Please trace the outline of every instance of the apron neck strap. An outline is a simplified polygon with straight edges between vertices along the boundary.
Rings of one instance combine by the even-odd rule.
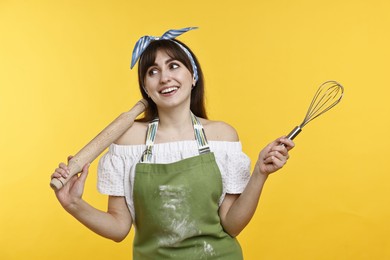
[[[148,126],[146,137],[146,147],[145,151],[144,151],[140,161],[143,162],[151,162],[152,152],[152,150],[154,143],[158,127],[159,119],[160,118],[156,118],[150,122]],[[195,139],[197,142],[199,153],[200,154],[204,154],[210,152],[210,150],[203,127],[199,119],[191,112],[191,118],[194,130]]]
[[[204,129],[199,119],[191,112],[191,117],[194,129],[195,138],[197,142],[198,146],[199,154],[203,154],[211,152],[210,151],[209,145],[205,134]]]

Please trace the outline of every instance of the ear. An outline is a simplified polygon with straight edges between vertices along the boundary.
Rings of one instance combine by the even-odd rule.
[[[195,77],[193,75],[192,87],[195,87],[196,83]]]

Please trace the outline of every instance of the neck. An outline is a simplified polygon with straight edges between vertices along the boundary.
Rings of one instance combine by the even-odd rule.
[[[166,131],[171,131],[180,132],[184,130],[188,129],[188,127],[192,127],[192,123],[190,113],[190,109],[185,109],[179,108],[181,109],[177,109],[166,111],[162,109],[159,110],[159,129]]]

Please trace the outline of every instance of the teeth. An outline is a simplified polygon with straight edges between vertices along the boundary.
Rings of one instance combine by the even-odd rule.
[[[177,87],[171,87],[166,89],[165,89],[160,92],[163,94],[168,93],[178,89]]]

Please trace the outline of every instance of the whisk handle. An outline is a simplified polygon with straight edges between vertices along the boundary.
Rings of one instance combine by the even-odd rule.
[[[303,129],[299,126],[296,126],[287,136],[288,139],[293,140],[302,130]]]

